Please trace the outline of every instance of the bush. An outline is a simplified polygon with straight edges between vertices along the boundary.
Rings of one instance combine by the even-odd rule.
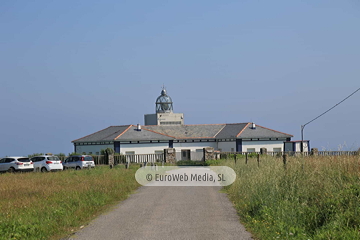
[[[83,154],[75,152],[71,152],[73,153],[69,153],[68,156],[80,155],[84,155]]]
[[[41,155],[44,155],[44,153],[34,153],[29,155],[28,154],[28,158],[30,158]]]
[[[253,152],[251,153],[250,154],[249,152],[248,157],[252,158],[257,157],[258,154]]]
[[[179,160],[181,161],[177,161],[176,164],[179,166],[208,166],[208,163],[204,161],[200,161],[184,160]]]

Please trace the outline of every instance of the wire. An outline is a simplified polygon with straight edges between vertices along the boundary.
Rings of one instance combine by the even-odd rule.
[[[341,101],[339,102],[335,105],[315,118],[303,125],[302,124],[302,128],[303,128],[308,124],[314,121],[328,112],[343,102],[349,98],[353,95],[360,90],[360,88],[358,88],[358,89],[345,98]]]

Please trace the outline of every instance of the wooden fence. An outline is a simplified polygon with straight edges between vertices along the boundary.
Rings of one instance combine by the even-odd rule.
[[[259,152],[215,152],[215,159],[236,159],[241,157],[238,155],[244,155],[245,158],[252,157],[257,157],[266,155],[271,156],[277,157],[281,157],[286,154],[288,156],[294,156],[296,157],[316,155],[321,156],[349,156],[358,155],[360,151],[319,151],[315,153],[309,152],[267,152],[263,154]],[[164,154],[133,154],[131,155],[114,155],[114,163],[119,164],[128,162],[131,163],[160,162],[164,161]],[[108,159],[103,155],[93,155],[93,158],[96,165],[108,165]],[[175,156],[177,156],[177,161],[181,160],[181,152]],[[59,158],[63,161],[68,157],[62,156]],[[201,153],[197,153],[199,158]],[[200,159],[204,159],[203,157]]]
[[[133,154],[131,155],[114,155],[114,162],[115,164],[119,164],[127,162],[134,163],[157,162],[161,162],[164,161],[164,154]],[[108,165],[108,159],[103,155],[92,155],[95,165]],[[58,157],[63,161],[69,157],[64,156]]]
[[[246,155],[250,156],[259,154],[261,155],[278,156],[280,157],[284,155],[299,157],[304,156],[310,156],[314,155],[321,156],[351,156],[359,154],[359,151],[319,151],[315,153],[311,152],[267,152],[263,154],[260,152],[224,152],[216,153],[221,156],[219,157],[221,158],[225,158],[234,157],[234,155]]]

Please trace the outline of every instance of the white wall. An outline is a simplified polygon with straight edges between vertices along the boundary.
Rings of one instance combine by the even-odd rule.
[[[157,125],[157,115],[155,114],[145,114],[144,117],[144,124],[147,125]]]
[[[79,153],[86,152],[86,154],[89,154],[89,152],[92,152],[92,154],[96,154],[96,152],[98,152],[100,153],[102,149],[111,148],[112,148],[113,150],[114,146],[113,144],[109,145],[82,145],[76,146],[76,151]]]
[[[191,143],[173,143],[173,146],[176,150],[176,152],[181,152],[181,149],[185,149],[193,151],[196,151],[196,149],[202,149],[206,147],[214,147],[212,148],[216,149],[216,142],[193,142]]]
[[[221,149],[222,152],[231,152],[232,147],[236,152],[236,141],[232,142],[202,142],[180,143],[173,143],[173,147],[179,152],[183,149],[194,151],[198,149],[202,149],[205,147],[212,147],[216,150]],[[162,151],[166,148],[168,148],[168,143],[143,143],[141,144],[120,144],[120,153],[124,154],[129,151],[133,151],[137,154],[153,154],[157,151]],[[281,148],[281,151],[285,151],[283,150],[284,144],[282,141],[242,141],[242,151],[246,152],[248,148],[255,148],[255,152],[259,152],[262,147],[267,148],[267,151],[273,151],[273,148]],[[78,153],[86,152],[87,154],[91,152],[95,154],[103,149],[110,148],[114,148],[113,144],[109,145],[81,145],[76,147]],[[308,143],[304,142],[304,151],[307,151],[307,144]],[[300,145],[297,144],[298,151],[300,151]]]
[[[233,147],[234,153],[236,150],[236,143],[235,141],[233,142],[218,142],[218,144],[216,145],[218,145],[216,149],[221,149],[222,152],[231,152],[231,151]]]
[[[295,151],[300,152],[301,152],[301,142],[296,142],[295,145]],[[303,145],[304,152],[308,152],[308,142],[305,142],[304,140]]]
[[[129,144],[121,144],[120,142],[120,153],[124,154],[129,151],[135,152],[135,154],[154,154],[156,150],[157,151],[162,151],[166,148],[170,148],[169,147],[168,143],[155,143]]]
[[[284,144],[283,141],[242,141],[242,150],[243,152],[247,152],[247,148],[255,148],[255,152],[260,152],[260,148],[267,148],[267,151],[272,152],[273,150],[273,148],[281,148],[281,151],[283,151]]]

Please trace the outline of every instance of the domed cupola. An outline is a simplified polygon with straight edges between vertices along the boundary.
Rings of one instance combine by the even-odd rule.
[[[156,113],[168,113],[173,112],[173,103],[171,97],[167,95],[165,88],[163,88],[161,92],[161,94],[156,100]]]
[[[184,114],[182,113],[173,113],[173,103],[171,97],[167,95],[167,93],[165,89],[165,87],[163,87],[161,93],[161,94],[156,100],[156,113],[154,114],[145,114],[144,117],[144,121],[145,125],[160,125],[167,126],[180,125],[184,125]]]

